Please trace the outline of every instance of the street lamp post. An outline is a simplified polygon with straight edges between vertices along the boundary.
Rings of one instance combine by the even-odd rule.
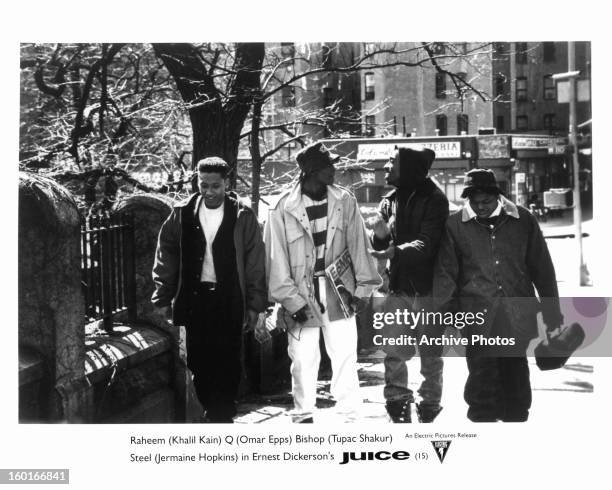
[[[579,260],[578,279],[577,283],[581,286],[588,285],[588,274],[583,257],[582,234],[582,211],[580,199],[579,170],[576,113],[576,79],[581,73],[575,69],[575,43],[570,41],[568,44],[568,72],[551,75],[555,81],[567,80],[569,83],[569,129],[568,140],[572,153],[573,185],[573,219]]]

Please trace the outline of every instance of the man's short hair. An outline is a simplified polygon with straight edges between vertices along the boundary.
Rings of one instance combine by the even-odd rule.
[[[222,158],[214,156],[216,157],[209,157],[199,160],[197,167],[198,173],[218,173],[222,178],[226,178],[230,172],[230,168],[228,164]]]

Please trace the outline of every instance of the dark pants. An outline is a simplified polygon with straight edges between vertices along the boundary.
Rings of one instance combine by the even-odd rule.
[[[219,289],[211,291],[199,286],[192,297],[190,320],[186,327],[187,361],[189,369],[192,371],[195,390],[199,400],[206,412],[206,416],[211,422],[230,423],[236,414],[236,401],[241,374],[242,312],[241,298],[230,291]]]
[[[499,420],[507,422],[519,422],[527,420],[532,398],[527,357],[466,357],[469,373],[465,388],[464,397],[469,406],[467,417],[474,422],[493,422]]]
[[[464,391],[464,398],[469,406],[467,417],[474,422],[493,422],[499,420],[506,422],[521,422],[527,420],[532,400],[528,363],[525,354],[528,344],[527,340],[516,339],[516,344],[513,348],[503,347],[468,348],[466,352],[466,359],[469,372]],[[501,309],[496,316],[491,336],[512,337],[512,326],[505,312]]]

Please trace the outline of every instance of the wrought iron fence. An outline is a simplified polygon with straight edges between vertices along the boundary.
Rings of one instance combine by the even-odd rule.
[[[86,321],[103,320],[104,328],[108,333],[112,333],[112,316],[122,312],[127,312],[129,322],[136,319],[135,272],[134,219],[128,213],[110,216],[107,212],[88,216],[82,225],[81,234],[81,265]]]

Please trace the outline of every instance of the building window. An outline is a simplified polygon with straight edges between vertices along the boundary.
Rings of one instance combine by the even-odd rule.
[[[517,77],[516,82],[516,101],[527,101],[527,78],[525,77]]]
[[[324,87],[323,90],[323,97],[324,107],[327,107],[332,106],[335,101],[334,96],[334,92],[333,88],[329,87]]]
[[[517,130],[527,130],[528,128],[528,117],[525,115],[518,115],[516,119],[516,126]]]
[[[295,57],[295,46],[293,42],[289,42],[291,43],[281,43],[281,56],[286,59],[287,58],[291,58]]]
[[[462,200],[461,195],[464,187],[464,183],[444,183],[444,192],[448,200],[453,202],[457,202]]]
[[[553,42],[544,42],[543,45],[543,58],[544,62],[554,62],[556,57],[555,48],[555,43]]]
[[[435,42],[431,44],[430,48],[433,54],[436,55],[444,55],[446,51],[446,47],[444,43],[440,42]]]
[[[506,78],[504,74],[500,73],[499,72],[496,76],[495,81],[495,94],[496,96],[500,96],[504,95],[504,91]]]
[[[363,49],[364,55],[371,55],[377,51],[379,49],[376,43],[370,42],[368,43],[363,43]]]
[[[462,134],[467,134],[469,133],[468,116],[467,114],[458,114],[457,117],[457,134],[461,135]]]
[[[374,72],[366,72],[365,75],[365,100],[374,100],[375,96],[375,89]]]
[[[517,43],[516,44],[516,63],[519,64],[527,64],[527,43],[525,42],[519,42]]]
[[[322,57],[322,67],[326,69],[331,69],[332,67],[332,50],[327,45],[323,45],[321,49]]]
[[[555,118],[555,114],[553,113],[548,113],[543,115],[543,122],[544,128],[548,130],[552,130],[556,129]]]
[[[375,116],[373,115],[369,115],[365,116],[365,135],[369,137],[371,137],[375,136],[375,123],[376,125]]]
[[[295,107],[295,87],[291,86],[286,86],[281,89],[282,99],[282,107]]]
[[[505,130],[504,125],[504,116],[500,115],[499,114],[496,118],[496,131],[499,133],[503,132]]]
[[[441,136],[446,136],[447,134],[447,116],[442,114],[443,115],[437,115],[436,118],[436,128],[438,131],[438,135]]]
[[[436,98],[446,98],[446,74],[437,72],[435,76],[435,90]]]
[[[557,95],[556,94],[556,87],[555,82],[550,74],[544,76],[543,80],[544,88],[544,92],[543,92],[545,100],[556,100]]]

